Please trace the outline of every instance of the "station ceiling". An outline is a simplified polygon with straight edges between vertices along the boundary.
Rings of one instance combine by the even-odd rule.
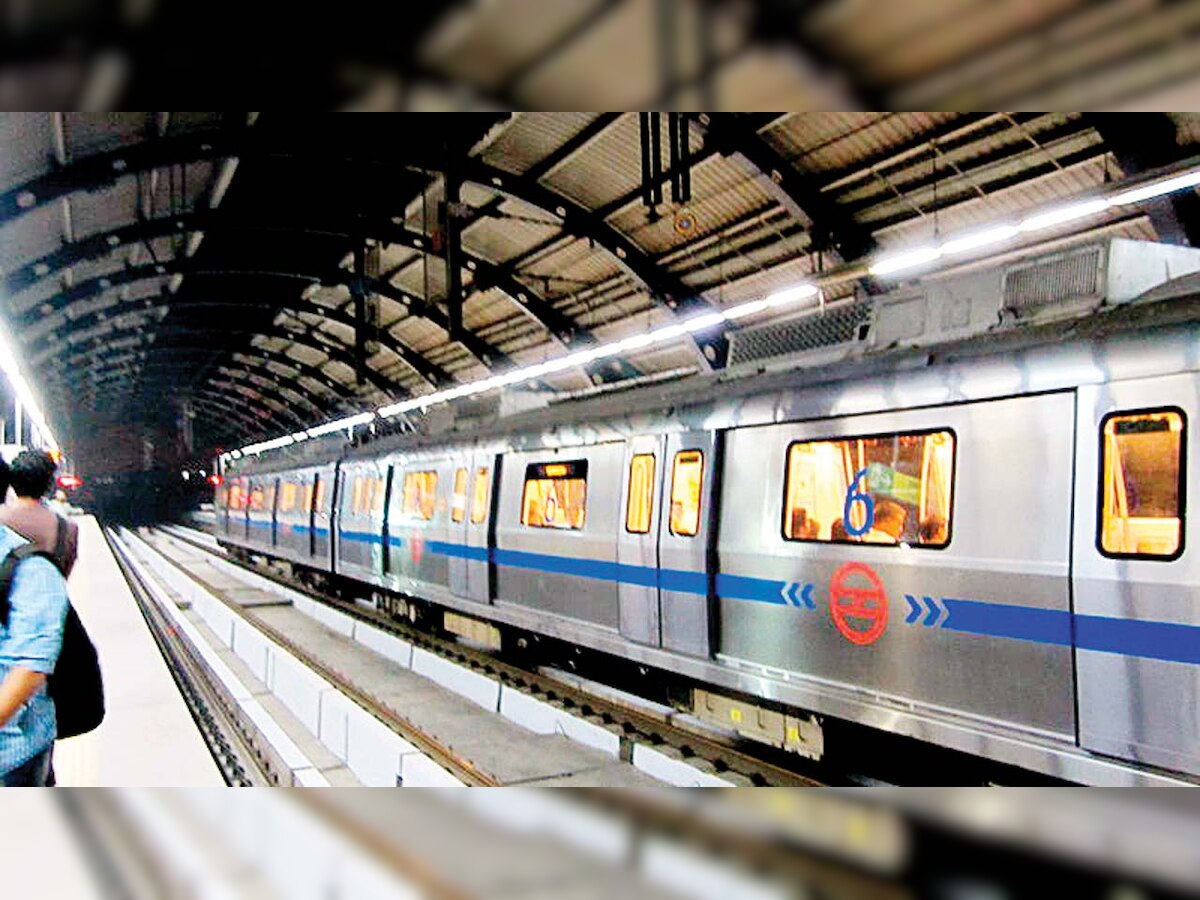
[[[60,440],[79,445],[114,423],[133,428],[191,416],[196,452],[233,447],[559,355],[569,348],[643,332],[703,307],[725,307],[793,284],[818,270],[968,229],[1200,153],[1200,115],[1036,113],[713,113],[682,118],[690,194],[685,200],[663,147],[660,201],[648,207],[643,194],[642,122],[637,113],[468,113],[374,117],[161,112],[112,114],[8,113],[0,120],[0,272],[5,318]],[[1037,241],[1081,239],[1100,234],[1200,245],[1200,199],[1191,193],[1065,225]],[[723,365],[723,342],[717,338],[648,348],[588,370],[566,370],[544,378],[538,390],[571,391],[642,375]],[[461,231],[461,249],[448,241],[437,219],[448,173],[462,185],[453,216]],[[453,281],[452,264],[462,285],[461,328],[447,296]]]

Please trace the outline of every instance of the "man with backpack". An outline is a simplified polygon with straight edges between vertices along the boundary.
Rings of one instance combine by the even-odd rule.
[[[14,498],[0,508],[0,524],[6,525],[53,557],[64,577],[69,577],[76,560],[78,543],[78,526],[64,519],[46,505],[45,500],[51,490],[57,465],[47,452],[25,449],[15,457],[9,466],[9,482]]]
[[[0,598],[0,786],[42,786],[51,778],[51,754],[58,731],[55,703],[47,691],[47,677],[53,672],[62,649],[64,630],[70,606],[64,577],[54,563],[12,529],[0,523],[0,581],[8,581],[0,589],[8,588]],[[8,474],[6,465],[0,473],[0,497],[8,490]],[[30,551],[17,551],[27,546]]]

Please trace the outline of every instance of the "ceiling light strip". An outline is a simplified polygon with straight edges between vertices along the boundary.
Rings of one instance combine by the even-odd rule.
[[[432,406],[529,381],[557,372],[591,363],[599,359],[672,341],[682,336],[818,296],[822,289],[871,275],[888,275],[926,265],[939,259],[1007,242],[1021,235],[1096,215],[1114,207],[1136,204],[1200,186],[1200,159],[1192,158],[1187,168],[1172,169],[1168,177],[1148,178],[1145,183],[1101,196],[1034,212],[1014,222],[996,224],[931,245],[882,256],[867,265],[843,266],[812,282],[805,282],[723,310],[710,312],[647,332],[477,381],[434,392],[327,423],[284,437],[258,443],[224,455],[225,460],[256,454],[326,434],[411,412],[423,412]]]
[[[59,450],[60,446],[48,424],[43,412],[20,368],[19,363],[6,334],[0,334],[0,368],[7,378],[18,401],[22,406],[25,414],[30,421],[32,433],[44,443],[46,449]]]

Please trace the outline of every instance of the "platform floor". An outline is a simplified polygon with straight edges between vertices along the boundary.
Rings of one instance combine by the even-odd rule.
[[[71,599],[96,645],[105,679],[107,714],[102,726],[90,734],[57,742],[54,760],[58,783],[64,786],[221,786],[225,783],[188,710],[108,546],[97,522],[91,517],[75,517],[80,529],[79,557],[69,583]]]

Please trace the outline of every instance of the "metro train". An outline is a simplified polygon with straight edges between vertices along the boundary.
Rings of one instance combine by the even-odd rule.
[[[237,553],[264,555],[351,585],[392,613],[424,603],[460,635],[534,634],[617,656],[690,681],[695,713],[751,737],[818,758],[824,722],[849,721],[1061,779],[1091,784],[1149,784],[1200,781],[1200,532],[1186,514],[1187,492],[1200,475],[1189,432],[1200,413],[1200,282],[1194,275],[1160,284],[1147,299],[971,336],[966,321],[958,339],[819,350],[782,363],[753,365],[446,427],[439,433],[391,436],[306,461],[243,460],[230,466],[216,499],[218,539]],[[880,335],[908,297],[876,307],[868,331]],[[933,323],[936,303],[962,293],[945,288],[919,294]]]

